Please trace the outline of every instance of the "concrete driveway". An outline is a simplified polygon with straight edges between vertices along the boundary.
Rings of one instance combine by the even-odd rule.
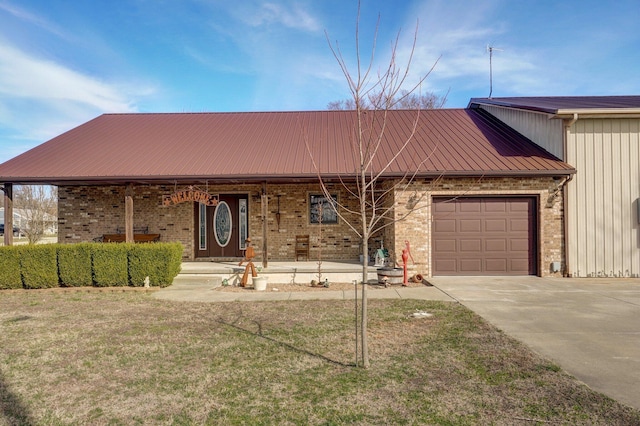
[[[432,284],[481,316],[511,336],[521,341],[538,353],[554,361],[571,374],[592,388],[634,408],[640,409],[640,279],[561,279],[530,277],[438,277],[429,279]]]

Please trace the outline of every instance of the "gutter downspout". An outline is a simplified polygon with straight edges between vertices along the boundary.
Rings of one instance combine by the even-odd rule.
[[[563,276],[566,277],[570,277],[569,270],[570,272],[570,256],[569,223],[570,219],[568,213],[567,215],[569,204],[569,191],[564,191],[563,194],[563,206],[564,228],[563,236],[564,240],[565,256],[565,266]],[[563,161],[568,162],[568,143],[570,131],[570,128],[578,121],[579,117],[578,113],[574,113],[572,119],[565,123],[563,135]],[[572,180],[574,175],[571,175],[568,179],[562,183],[563,191],[568,182]]]

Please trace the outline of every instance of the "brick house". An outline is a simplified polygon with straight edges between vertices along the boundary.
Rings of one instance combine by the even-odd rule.
[[[269,260],[295,261],[296,235],[310,236],[310,260],[316,259],[320,251],[324,259],[354,261],[361,255],[361,242],[348,225],[347,209],[359,206],[351,192],[354,188],[353,144],[355,111],[312,111],[308,112],[126,114],[104,114],[0,165],[0,179],[5,191],[5,208],[11,208],[12,187],[16,184],[50,184],[58,186],[58,238],[60,243],[91,241],[105,234],[123,233],[129,238],[139,230],[160,236],[160,241],[180,241],[184,246],[184,260],[241,258],[245,239],[250,236],[259,256],[266,254]],[[379,235],[395,260],[408,240],[419,272],[425,275],[562,275],[565,263],[564,186],[576,169],[483,109],[475,108],[410,111],[389,111],[383,135],[383,148],[373,163],[373,170],[382,172],[381,191],[387,191],[386,201],[398,218],[410,208],[414,211],[404,220],[393,222]],[[332,201],[323,195],[319,183],[319,174],[340,206],[342,217],[331,210]],[[381,125],[378,112],[367,112],[371,128]],[[401,150],[400,154],[387,169],[383,166]],[[412,138],[405,150],[400,149],[408,138]],[[393,186],[402,180],[407,185]]]

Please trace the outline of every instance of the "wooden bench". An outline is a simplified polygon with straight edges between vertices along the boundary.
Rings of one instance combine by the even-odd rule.
[[[134,232],[134,243],[143,243],[158,242],[160,239],[160,234],[146,234],[148,233],[136,234]],[[119,234],[104,234],[102,237],[102,242],[126,242],[126,234],[117,233]]]

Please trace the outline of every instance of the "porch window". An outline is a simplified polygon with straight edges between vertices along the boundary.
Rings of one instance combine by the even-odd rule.
[[[217,242],[220,247],[226,247],[231,240],[232,224],[232,217],[230,207],[225,201],[221,201],[216,208],[213,219],[214,227],[214,234]]]
[[[241,250],[246,250],[246,240],[248,237],[248,232],[247,209],[247,199],[239,199],[239,246]]]
[[[309,194],[309,218],[311,224],[319,224],[320,222],[323,224],[338,224],[337,205],[337,194],[331,194],[330,198],[329,198],[322,194]]]
[[[207,207],[204,203],[199,203],[199,250],[206,250],[207,246]]]

